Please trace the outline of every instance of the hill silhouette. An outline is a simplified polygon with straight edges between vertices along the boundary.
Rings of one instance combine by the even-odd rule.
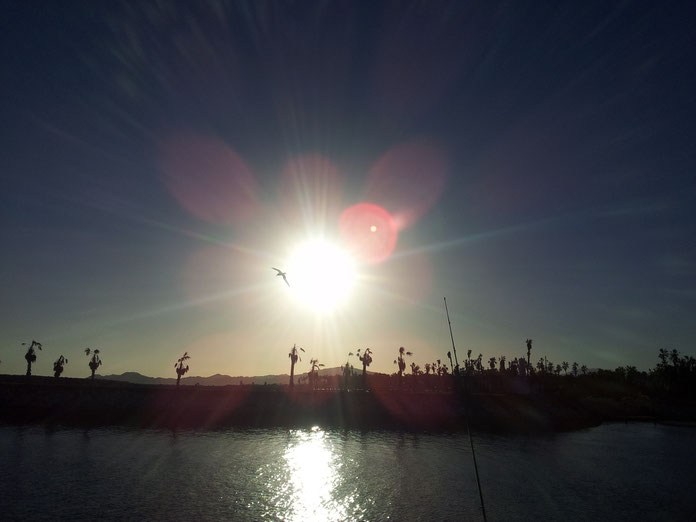
[[[289,380],[289,374],[262,375],[260,376],[233,376],[222,374],[216,374],[209,376],[193,376],[181,378],[181,385],[220,386],[235,385],[266,384],[270,385],[277,384],[286,385]],[[166,377],[152,377],[141,374],[137,372],[125,372],[121,374],[99,375],[95,375],[95,379],[100,379],[141,384],[175,385],[177,379],[174,377],[170,378]],[[322,368],[319,372],[320,376],[342,375],[342,366],[329,368]],[[305,371],[296,375],[296,378],[300,378],[307,374]],[[374,372],[367,372],[371,374]]]

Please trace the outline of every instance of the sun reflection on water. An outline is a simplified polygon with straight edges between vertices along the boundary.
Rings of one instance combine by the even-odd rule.
[[[315,427],[308,431],[299,431],[293,432],[293,440],[288,446],[284,455],[285,463],[289,472],[289,478],[292,500],[289,514],[292,520],[340,520],[345,518],[345,511],[339,503],[334,502],[333,492],[340,480],[340,464],[325,431]]]
[[[359,479],[359,469],[355,453],[361,451],[342,435],[314,427],[310,429],[290,430],[286,434],[282,445],[269,447],[270,458],[267,464],[256,469],[256,479],[264,493],[255,501],[250,502],[247,507],[253,511],[260,508],[260,518],[264,520],[305,521],[363,520],[369,509],[374,506],[375,499],[361,487],[363,481]]]

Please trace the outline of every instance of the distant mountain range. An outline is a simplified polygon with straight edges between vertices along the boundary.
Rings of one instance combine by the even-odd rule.
[[[181,385],[188,385],[215,386],[262,384],[288,384],[289,380],[289,374],[254,376],[232,376],[219,374],[215,374],[207,377],[195,376],[181,378]],[[143,375],[137,372],[126,372],[122,374],[100,375],[96,374],[94,378],[107,380],[143,384],[176,385],[176,378],[151,377]],[[334,367],[332,368],[322,368],[319,373],[323,376],[342,374],[342,367]],[[307,372],[295,373],[296,382],[302,376],[307,374]],[[361,369],[354,368],[354,372],[360,372]],[[371,374],[374,372],[367,372]]]

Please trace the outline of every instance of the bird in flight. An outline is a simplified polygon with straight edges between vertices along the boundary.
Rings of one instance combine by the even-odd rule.
[[[287,276],[286,272],[284,272],[277,268],[273,267],[271,268],[277,272],[276,276],[281,276],[288,286],[289,287],[290,286],[286,276]]]

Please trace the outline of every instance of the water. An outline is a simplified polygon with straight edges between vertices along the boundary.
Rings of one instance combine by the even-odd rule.
[[[86,430],[27,427],[0,427],[0,511],[4,520],[34,519],[266,520],[482,520],[468,438],[461,434],[425,434],[281,429],[204,432],[180,432],[103,429]],[[696,429],[644,424],[612,424],[578,432],[537,437],[474,435],[483,493],[489,520],[693,520],[696,507]]]

